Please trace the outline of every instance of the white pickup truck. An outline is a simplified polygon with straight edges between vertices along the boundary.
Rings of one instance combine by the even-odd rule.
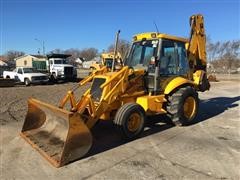
[[[37,72],[35,69],[28,67],[18,67],[12,71],[4,71],[3,74],[3,78],[7,78],[14,79],[18,81],[22,82],[27,86],[29,86],[31,84],[36,84],[47,83],[49,81],[49,77],[46,75],[42,73]]]

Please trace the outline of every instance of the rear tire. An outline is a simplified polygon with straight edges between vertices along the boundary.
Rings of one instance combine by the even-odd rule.
[[[25,78],[24,81],[25,86],[30,86],[30,80],[27,78]]]
[[[124,139],[133,139],[140,135],[143,130],[144,130],[145,122],[145,112],[143,108],[139,105],[135,103],[127,103],[120,107],[116,114],[114,121],[113,121],[119,132]]]
[[[174,124],[178,126],[189,125],[195,118],[197,114],[198,110],[199,102],[198,93],[191,87],[184,87],[186,88],[181,88],[174,93],[168,97],[167,112],[167,116],[171,119]]]

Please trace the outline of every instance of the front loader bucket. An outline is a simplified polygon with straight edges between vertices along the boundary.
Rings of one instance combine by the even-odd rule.
[[[70,112],[42,102],[35,99],[28,99],[28,112],[26,116],[24,124],[21,132],[21,136],[47,159],[51,163],[56,167],[60,167],[72,161],[80,158],[84,156],[89,150],[92,144],[92,137],[91,133],[88,128],[80,117],[81,116],[77,113]]]

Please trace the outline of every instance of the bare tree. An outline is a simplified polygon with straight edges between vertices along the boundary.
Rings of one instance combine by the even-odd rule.
[[[129,49],[131,44],[130,43],[129,41],[122,39],[120,39],[118,43],[118,47],[117,51],[121,54],[123,58],[125,57]],[[111,44],[108,48],[107,52],[108,51],[109,52],[113,52],[114,50],[114,44]]]
[[[86,49],[71,48],[66,50],[62,50],[57,48],[58,49],[55,49],[49,52],[49,53],[62,54],[68,54],[72,56],[67,59],[69,59],[69,63],[73,65],[76,65],[76,62],[75,62],[77,58],[83,58],[87,60],[87,61],[91,60],[97,56],[98,52],[99,51],[95,48],[84,48]]]
[[[86,61],[87,61],[91,60],[97,56],[98,52],[99,51],[95,48],[86,48],[82,50],[81,49],[80,56],[81,57],[86,59]]]
[[[73,65],[74,65],[78,64],[76,63],[76,59],[81,57],[81,50],[74,48],[70,48],[72,49],[68,49],[63,52],[66,54],[68,54],[72,56],[67,59],[69,59],[69,63]]]
[[[8,51],[3,55],[6,62],[10,68],[16,67],[15,66],[15,61],[14,59],[21,56],[25,55],[25,53],[21,51],[11,50],[9,51]]]
[[[47,53],[49,54],[53,54],[51,53],[58,54],[64,54],[64,50],[62,50],[58,48],[55,49]]]
[[[214,68],[219,69],[219,71],[224,72],[224,73],[229,72],[240,67],[240,40],[236,40],[234,41],[229,41],[212,43],[208,43],[207,48],[208,57],[211,59],[211,63],[213,64]]]
[[[208,61],[211,62],[215,59],[216,59],[217,54],[220,44],[220,42],[219,41],[215,43],[213,43],[210,36],[207,36],[207,39],[206,48]]]

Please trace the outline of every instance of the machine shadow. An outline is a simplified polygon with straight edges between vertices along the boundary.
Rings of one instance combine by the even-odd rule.
[[[101,121],[92,129],[93,139],[93,144],[91,149],[87,155],[83,158],[89,157],[102,152],[112,149],[127,143],[132,142],[130,141],[123,140],[120,136],[116,131],[112,122],[113,121]],[[238,106],[236,102],[240,100],[240,95],[235,97],[218,97],[200,101],[199,110],[198,116],[194,122],[189,125],[192,125],[208,120],[213,117],[218,115],[231,108]],[[146,127],[144,131],[138,139],[157,133],[164,131],[170,128],[175,127],[168,121],[166,116],[152,116],[147,119]]]
[[[224,112],[228,110],[229,109],[239,106],[240,105],[236,102],[239,101],[240,101],[240,96],[235,96],[237,97],[218,97],[205,100],[201,100],[199,106],[199,111],[195,121],[194,120],[190,125],[196,124],[203,121],[207,120]]]
[[[102,121],[97,124],[91,131],[93,136],[93,144],[91,149],[87,155],[88,156],[84,156],[87,157],[106,151],[122,145],[135,140],[125,140],[119,135],[114,126],[112,122],[113,121]],[[146,123],[146,126],[140,137],[138,139],[148,136],[152,134],[160,132],[170,128],[174,126],[172,125],[171,125],[163,123],[164,119],[161,117],[151,117],[151,123]]]

